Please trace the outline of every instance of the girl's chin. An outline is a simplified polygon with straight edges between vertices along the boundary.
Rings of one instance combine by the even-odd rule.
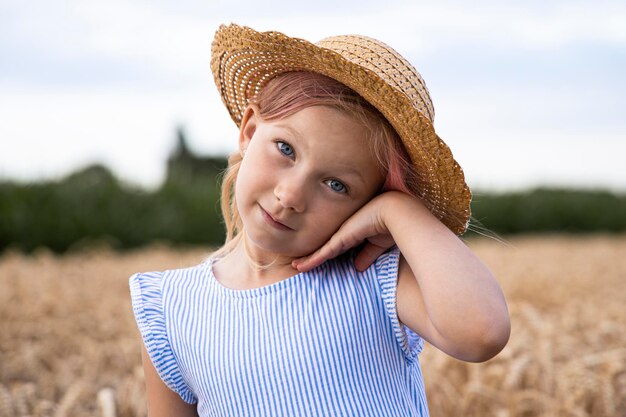
[[[321,247],[324,242],[317,242],[313,245],[309,244],[303,244],[293,239],[288,239],[277,237],[273,237],[261,230],[256,232],[249,230],[246,234],[248,249],[257,250],[266,254],[271,255],[285,257],[290,257],[295,259],[304,257],[311,254]]]
[[[264,239],[255,239],[252,237],[248,237],[248,241],[246,242],[248,251],[252,252],[251,254],[257,253],[266,257],[276,257],[296,259],[304,257],[315,251],[315,249],[299,248],[292,243],[288,242],[275,242],[271,241],[269,242]]]

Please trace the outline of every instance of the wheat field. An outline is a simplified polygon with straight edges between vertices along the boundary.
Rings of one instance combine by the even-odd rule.
[[[626,235],[579,237],[557,236],[531,236],[511,237],[505,243],[483,238],[468,240],[470,246],[493,271],[505,291],[512,320],[512,334],[508,345],[496,358],[484,363],[466,363],[450,358],[427,344],[420,357],[431,416],[444,416],[568,416],[626,416]],[[0,257],[0,417],[29,416],[88,416],[117,417],[146,416],[146,409],[138,333],[131,312],[127,280],[133,272],[185,267],[199,262],[209,251],[203,248],[173,249],[163,245],[154,245],[140,250],[118,253],[106,248],[94,248],[58,257],[43,248],[28,256],[11,250]]]

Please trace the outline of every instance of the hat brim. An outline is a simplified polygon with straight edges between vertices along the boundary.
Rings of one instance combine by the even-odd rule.
[[[250,28],[232,24],[220,26],[212,44],[211,67],[216,85],[233,121],[239,126],[248,103],[268,81],[282,73],[293,71],[311,71],[331,77],[354,90],[383,114],[398,133],[417,171],[420,189],[415,191],[435,216],[457,235],[464,233],[469,222],[471,193],[465,181],[463,172],[459,164],[455,161],[449,148],[436,133],[431,122],[415,108],[409,97],[372,71],[351,61],[339,53],[320,45],[314,44],[302,39],[293,38],[276,31],[260,32]]]

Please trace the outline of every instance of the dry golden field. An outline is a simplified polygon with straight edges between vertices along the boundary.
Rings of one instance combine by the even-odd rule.
[[[421,357],[431,416],[525,416],[626,416],[626,235],[577,237],[551,236],[509,238],[507,245],[485,238],[470,240],[469,244],[494,272],[506,294],[512,321],[512,334],[508,346],[494,359],[480,364],[458,362],[427,345]],[[9,252],[0,257],[0,416],[109,416],[125,417],[146,415],[139,340],[130,306],[127,279],[134,272],[182,267],[197,263],[208,253],[206,249],[175,250],[159,245],[120,254],[103,248],[57,257],[43,249],[30,256]]]

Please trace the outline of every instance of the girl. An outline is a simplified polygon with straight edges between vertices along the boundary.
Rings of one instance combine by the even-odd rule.
[[[129,278],[134,312],[144,342],[143,359],[150,416],[429,416],[418,355],[426,341],[459,360],[478,362],[493,358],[507,343],[511,326],[504,297],[494,277],[458,237],[468,227],[470,195],[461,169],[432,127],[433,109],[425,84],[413,67],[390,47],[376,40],[356,35],[327,38],[316,45],[275,32],[259,33],[249,28],[232,25],[219,28],[212,46],[212,71],[226,107],[239,127],[239,151],[231,156],[223,184],[222,208],[227,228],[226,244],[199,265],[183,269],[136,274]]]

